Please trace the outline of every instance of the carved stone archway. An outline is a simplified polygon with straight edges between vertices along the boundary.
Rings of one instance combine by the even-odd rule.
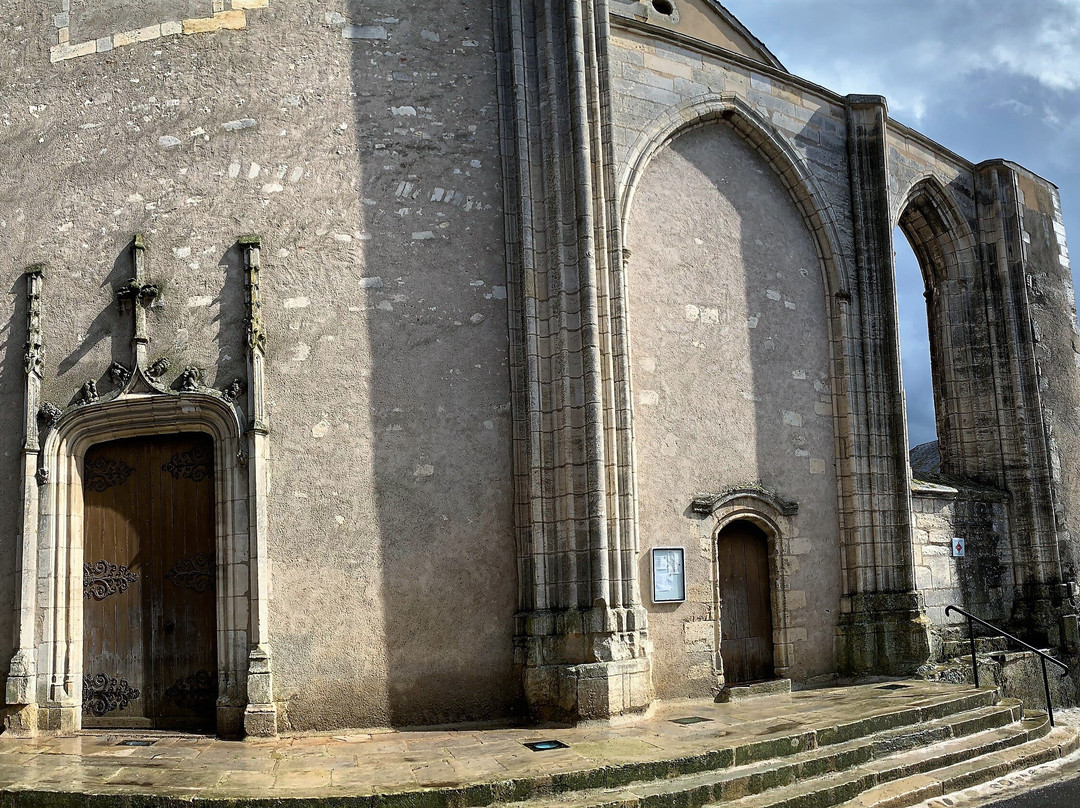
[[[44,267],[31,267],[26,274],[28,307],[24,422],[22,538],[19,555],[13,655],[5,689],[8,733],[29,736],[41,731],[70,733],[81,728],[83,654],[83,457],[93,444],[126,438],[189,432],[207,433],[215,443],[215,550],[219,576],[216,607],[218,672],[217,731],[225,736],[276,734],[276,722],[268,625],[269,568],[267,550],[266,473],[268,450],[263,378],[265,340],[259,301],[260,239],[242,237],[247,293],[247,385],[237,378],[224,392],[202,385],[200,370],[189,366],[180,376],[175,390],[162,380],[168,362],[147,363],[149,340],[145,309],[159,292],[145,277],[145,246],[140,235],[132,243],[134,278],[116,292],[119,303],[133,314],[132,368],[116,363],[108,370],[115,390],[100,398],[93,380],[86,383],[76,401],[64,410],[39,400],[45,357],[40,312]]]
[[[799,534],[794,518],[798,512],[798,504],[788,501],[768,490],[757,486],[734,487],[716,495],[701,494],[694,497],[691,506],[692,512],[704,518],[703,530],[708,530],[712,548],[712,577],[716,635],[714,667],[718,682],[724,684],[720,624],[720,574],[718,566],[718,539],[725,528],[738,521],[748,522],[761,529],[767,539],[773,634],[773,654],[775,675],[779,678],[787,678],[795,660],[791,630],[799,621],[789,607],[785,558],[790,544]]]
[[[43,631],[38,639],[36,695],[40,728],[67,732],[81,728],[83,654],[83,457],[93,444],[120,439],[183,432],[203,432],[214,440],[215,539],[218,574],[216,621],[218,636],[218,680],[217,727],[220,735],[241,735],[247,704],[251,599],[250,570],[257,566],[258,549],[250,547],[247,456],[242,426],[235,408],[212,395],[194,392],[177,395],[133,393],[71,413],[61,419],[46,439],[40,466],[51,471],[39,497],[38,578],[46,584],[37,607]]]

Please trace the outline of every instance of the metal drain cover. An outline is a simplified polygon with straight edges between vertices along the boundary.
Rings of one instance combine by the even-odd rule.
[[[671,719],[671,723],[682,725],[688,725],[713,721],[713,719],[697,716],[689,716],[685,717],[681,717],[676,719]]]
[[[524,743],[523,745],[535,752],[551,751],[552,750],[569,748],[569,745],[557,740],[545,740],[541,741]]]
[[[881,686],[875,689],[882,690],[893,691],[902,689],[906,689],[911,687],[911,685],[901,684],[892,684],[888,685]]]
[[[156,743],[156,740],[136,739],[126,739],[118,742],[116,745],[120,746],[139,747],[145,747],[150,746]]]

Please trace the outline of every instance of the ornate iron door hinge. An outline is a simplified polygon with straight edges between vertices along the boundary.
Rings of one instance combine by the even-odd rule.
[[[127,566],[113,564],[101,559],[94,564],[84,563],[83,570],[84,598],[101,601],[112,595],[124,593],[129,585],[139,579],[138,574],[131,572]]]
[[[170,570],[164,573],[164,577],[170,580],[176,587],[190,589],[199,593],[204,592],[213,585],[215,574],[215,561],[213,553],[199,553],[195,556],[177,561]]]
[[[169,472],[175,479],[186,478],[198,483],[211,475],[213,467],[213,455],[211,450],[203,447],[198,447],[174,456],[165,464],[161,466],[162,470]]]
[[[189,676],[180,678],[164,692],[164,696],[182,708],[199,712],[203,712],[211,708],[216,701],[218,693],[218,685],[216,676],[213,671],[201,670]]]
[[[85,487],[97,492],[102,492],[113,486],[125,483],[135,470],[123,461],[104,457],[100,457],[86,463],[85,472],[86,478],[84,482]]]
[[[141,695],[139,690],[130,686],[126,679],[113,677],[103,673],[83,676],[83,713],[99,717],[113,711],[125,709]]]

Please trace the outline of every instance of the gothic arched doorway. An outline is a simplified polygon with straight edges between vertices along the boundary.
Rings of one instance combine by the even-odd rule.
[[[218,688],[216,636],[214,439],[200,432],[124,439],[94,445],[85,455],[83,482],[84,512],[83,727],[143,727],[181,729],[214,729]]]
[[[775,676],[772,612],[767,535],[758,527],[747,520],[737,520],[727,525],[719,532],[717,553],[719,573],[721,637],[720,648],[725,680],[728,685],[771,679]]]

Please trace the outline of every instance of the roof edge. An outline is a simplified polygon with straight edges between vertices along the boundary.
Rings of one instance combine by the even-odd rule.
[[[761,51],[762,55],[770,66],[786,73],[791,73],[768,48],[765,44],[752,33],[741,21],[717,0],[705,0],[708,4],[730,24],[738,33],[747,38],[754,47]]]

